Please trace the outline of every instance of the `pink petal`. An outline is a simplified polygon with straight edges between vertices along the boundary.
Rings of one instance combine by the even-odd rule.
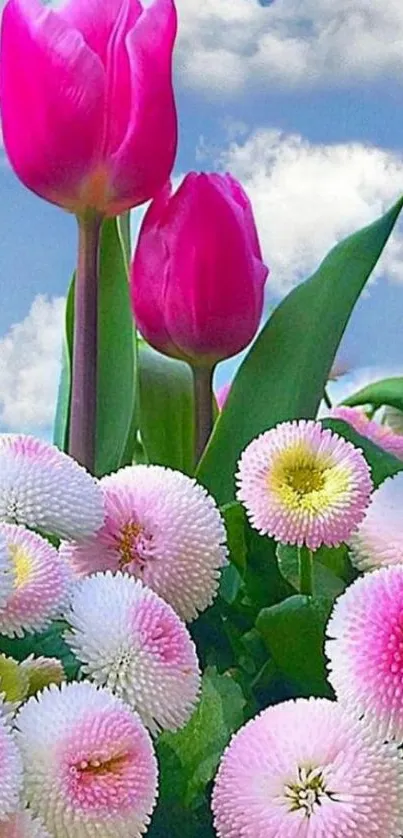
[[[118,20],[124,18],[127,24],[124,37],[133,26],[136,20],[142,12],[143,8],[139,0],[69,0],[65,4],[57,9],[57,13],[70,27],[78,30],[83,36],[87,44],[94,53],[98,55],[105,68],[107,64],[108,46]]]
[[[110,208],[111,214],[139,204],[154,196],[162,187],[171,174],[177,147],[177,118],[172,83],[172,54],[177,28],[177,17],[173,0],[154,0],[153,4],[143,12],[126,39],[130,67],[131,85],[125,84],[119,91],[119,107],[122,111],[126,108],[130,115],[126,135],[120,147],[112,157],[113,170],[112,183],[117,198]]]
[[[248,344],[258,327],[263,301],[262,271],[256,272],[255,260],[249,243],[249,231],[245,226],[239,213],[235,213],[224,191],[216,188],[216,176],[203,174],[187,176],[171,202],[172,217],[175,216],[175,224],[170,224],[167,232],[172,268],[178,280],[168,282],[164,302],[166,327],[175,337],[175,343],[185,350],[190,346],[196,355],[214,350],[217,357],[227,357]]]
[[[1,40],[0,95],[5,146],[12,165],[19,177],[27,187],[46,199],[63,206],[76,200],[83,179],[98,161],[100,149],[100,126],[103,120],[105,89],[104,71],[100,60],[87,47],[81,34],[70,28],[58,15],[35,0],[9,0],[3,14]]]

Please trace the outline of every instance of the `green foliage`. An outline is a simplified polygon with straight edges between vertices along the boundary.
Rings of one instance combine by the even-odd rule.
[[[397,409],[403,411],[403,377],[394,377],[375,382],[361,389],[343,401],[343,404],[350,406],[370,405],[377,409],[386,405]]]
[[[317,553],[315,553],[313,563],[314,590],[316,594],[331,598],[336,597],[342,593],[346,586],[344,579],[339,577],[330,567],[322,563],[318,557]],[[290,545],[279,545],[277,548],[277,557],[279,569],[283,576],[293,587],[296,591],[300,591],[299,582],[299,563],[298,548]]]
[[[150,463],[166,466],[192,474],[194,469],[193,414],[194,416],[192,372],[186,363],[172,359],[162,355],[143,342],[139,342],[140,430],[147,457]]]
[[[245,700],[241,689],[228,674],[220,675],[212,668],[204,673],[201,700],[187,727],[175,734],[166,732],[160,736],[156,746],[160,765],[160,800],[149,832],[150,838],[167,838],[192,838],[210,835],[211,819],[209,808],[209,786],[215,775],[220,758],[233,732],[243,724]]]
[[[221,504],[231,501],[234,496],[234,477],[238,458],[247,444],[260,433],[282,421],[298,418],[312,418],[316,416],[326,382],[341,339],[356,302],[380,256],[398,218],[402,205],[401,199],[391,210],[374,223],[344,240],[333,249],[313,276],[290,293],[279,305],[258,337],[237,373],[225,406],[216,424],[212,438],[198,469],[199,478],[210,490]]]
[[[295,595],[272,607],[263,609],[258,616],[256,626],[279,670],[288,678],[298,684],[298,694],[306,696],[327,696],[332,695],[331,689],[326,679],[326,670],[323,650],[326,626],[334,600],[327,597],[310,597]]]
[[[136,350],[135,333],[130,305],[126,258],[119,235],[116,219],[107,219],[102,226],[100,250],[100,271],[98,293],[99,340],[98,345],[98,379],[95,474],[101,476],[119,468],[125,456],[127,442],[132,426],[136,392]],[[74,280],[69,292],[66,313],[66,322],[62,369],[54,431],[54,441],[63,450],[67,450],[69,420],[74,321]]]

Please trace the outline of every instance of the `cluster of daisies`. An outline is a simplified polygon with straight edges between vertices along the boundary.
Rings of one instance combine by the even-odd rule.
[[[162,730],[174,731],[186,725],[199,700],[201,676],[195,647],[186,624],[209,606],[217,591],[221,569],[227,560],[226,531],[218,507],[203,487],[184,474],[155,466],[133,465],[98,481],[57,448],[24,435],[4,435],[0,437],[0,635],[11,638],[45,631],[55,619],[64,621],[64,638],[80,665],[80,680],[67,683],[59,660],[30,657],[20,665],[4,655],[0,657],[0,682],[6,694],[0,708],[0,838],[136,838],[146,831],[157,799],[158,769],[153,738]]]
[[[386,481],[374,492],[370,472],[361,450],[315,422],[288,422],[260,436],[243,452],[238,471],[238,498],[244,503],[252,526],[280,542],[315,550],[322,545],[334,546],[347,543],[353,563],[362,574],[336,601],[327,629],[325,651],[329,666],[329,680],[336,693],[337,701],[316,698],[292,700],[267,708],[235,734],[222,759],[215,784],[212,804],[219,838],[400,838],[403,834],[403,763],[401,749],[403,742],[403,471]],[[403,460],[403,438],[351,409],[341,407],[333,415]]]
[[[20,664],[0,655],[0,683],[4,692],[0,707],[0,838],[139,838],[148,828],[158,796],[158,765],[153,743],[162,730],[176,731],[186,725],[198,703],[201,679],[196,650],[187,625],[213,602],[227,557],[225,525],[214,499],[192,477],[157,466],[132,465],[97,481],[57,448],[27,436],[0,435],[0,634],[11,639],[46,630],[55,619],[63,621],[63,636],[81,668],[78,680],[67,683],[60,660],[30,657]],[[374,492],[368,465],[361,451],[315,421],[285,422],[254,440],[242,454],[236,478],[238,500],[245,506],[251,524],[263,535],[310,550],[347,543],[360,576],[336,602],[327,630],[326,655],[337,700],[301,699],[269,707],[237,732],[223,755],[214,784],[212,804],[216,834],[222,838],[400,838],[403,833],[403,762],[398,748],[403,744],[403,475],[389,479]]]

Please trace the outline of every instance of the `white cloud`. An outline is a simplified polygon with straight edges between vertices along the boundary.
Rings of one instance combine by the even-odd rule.
[[[34,300],[27,316],[22,322],[12,325],[6,335],[0,339],[0,424],[3,430],[18,432],[43,432],[51,426],[54,416],[60,365],[60,358],[63,328],[64,299],[59,297],[48,298],[39,294]]]
[[[286,135],[271,129],[257,131],[241,142],[232,142],[218,162],[241,180],[253,203],[260,236],[266,260],[271,269],[270,288],[273,293],[282,294],[311,274],[335,243],[374,220],[389,208],[403,190],[403,156],[385,150],[356,143],[334,144],[312,144],[298,135]],[[399,227],[387,246],[377,270],[393,281],[403,282],[403,232]]]
[[[403,68],[403,5],[400,0],[337,0],[275,0],[265,8],[255,0],[177,0],[180,17],[180,33],[178,61],[185,83],[195,88],[233,93],[253,79],[260,85],[278,84],[307,86],[326,83],[332,86],[389,74],[401,75]]]

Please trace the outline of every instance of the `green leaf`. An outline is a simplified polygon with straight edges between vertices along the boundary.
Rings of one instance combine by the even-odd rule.
[[[164,356],[143,342],[139,342],[140,413],[140,432],[149,462],[177,469],[189,474],[193,473],[194,448],[193,439],[193,385],[190,367],[185,363]]]
[[[136,394],[135,345],[135,334],[130,302],[126,262],[118,232],[116,219],[107,219],[102,226],[100,253],[99,313],[98,386],[95,472],[98,477],[115,470],[120,467],[131,426]]]
[[[13,657],[16,661],[23,661],[32,654],[36,657],[45,656],[43,657],[58,658],[62,663],[68,680],[76,678],[79,668],[78,662],[74,655],[63,639],[63,633],[66,629],[66,624],[61,621],[55,621],[48,630],[39,634],[26,634],[21,638],[10,639],[4,636],[0,636],[0,653]]]
[[[71,389],[71,365],[73,338],[74,320],[74,277],[73,277],[67,297],[65,315],[65,328],[62,352],[62,363],[53,433],[53,443],[63,451],[68,451],[69,422]]]
[[[369,404],[377,408],[387,405],[403,411],[403,377],[393,377],[375,382],[361,389],[343,401],[343,404],[350,406],[357,406]]]
[[[326,419],[321,421],[324,428],[329,428],[338,434],[354,444],[357,448],[361,448],[366,459],[371,469],[371,476],[375,487],[379,486],[387,477],[391,477],[403,470],[403,462],[393,455],[376,445],[370,440],[360,435],[347,423],[341,420],[331,419]]]
[[[330,568],[321,563],[316,552],[315,552],[313,559],[314,590],[316,595],[325,596],[331,598],[335,598],[343,592],[346,586],[344,580],[336,575]],[[277,548],[277,557],[279,568],[284,578],[298,591],[300,590],[299,585],[299,565],[298,548],[291,545],[284,545],[280,544]]]
[[[233,500],[236,465],[243,448],[258,434],[280,422],[296,418],[315,418],[328,376],[341,339],[355,304],[380,256],[397,220],[403,203],[403,198],[384,216],[368,227],[351,236],[336,246],[325,259],[316,274],[291,292],[275,311],[258,337],[237,373],[225,406],[216,424],[212,437],[199,466],[198,476],[221,504]]]
[[[246,571],[247,549],[245,535],[245,528],[247,524],[246,514],[244,509],[241,504],[236,502],[223,506],[220,511],[224,519],[227,533],[227,541],[230,558],[231,563],[237,568],[242,577]]]
[[[245,700],[241,689],[228,674],[219,675],[213,670],[207,670],[203,677],[202,695],[199,705],[187,726],[177,733],[163,733],[156,744],[160,767],[160,799],[150,832],[151,838],[163,834],[172,838],[194,838],[198,829],[204,824],[209,825],[210,819],[209,807],[206,795],[206,788],[215,775],[220,758],[233,732],[241,726],[244,720],[243,712]],[[161,829],[161,823],[165,829],[165,834]]]
[[[116,219],[106,219],[102,225],[100,248],[100,270],[98,295],[98,383],[95,472],[98,477],[118,469],[124,460],[129,433],[133,433],[133,415],[136,397],[136,346],[134,326],[130,303],[126,258],[119,235]],[[66,332],[59,392],[54,431],[54,441],[63,450],[67,451],[70,403],[74,321],[74,279],[69,291],[66,309]]]
[[[283,674],[298,684],[301,695],[330,696],[332,692],[326,678],[326,667],[323,649],[325,637],[325,629],[334,600],[324,597],[310,597],[295,595],[274,606],[262,610],[258,616],[256,626],[276,664]]]

